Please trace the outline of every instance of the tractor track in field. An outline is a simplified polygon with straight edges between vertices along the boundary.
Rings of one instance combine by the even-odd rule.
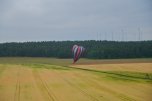
[[[99,89],[95,87],[99,86],[98,87],[106,92],[111,94],[120,99],[124,101],[136,101],[136,100],[125,95],[121,93],[119,93],[115,91],[112,90],[100,85],[100,84],[95,81],[88,78],[87,79],[83,79],[83,81],[84,81],[91,86],[97,89]],[[63,77],[62,77],[61,73],[60,73],[57,71],[58,72],[60,77],[66,82],[70,85],[74,87],[82,93],[88,97],[93,101],[100,101],[100,100],[88,93],[86,89],[83,89],[70,81],[67,79]],[[82,76],[80,77],[80,75],[76,73],[73,73],[76,77],[85,78]],[[89,83],[92,82],[98,86],[94,86]]]
[[[48,101],[58,101],[56,97],[50,89],[47,84],[46,81],[42,80],[42,79],[38,71],[36,69],[35,71],[34,69],[33,74],[35,78],[36,82],[40,82],[40,85],[37,85],[41,88],[42,87],[48,96]]]
[[[88,93],[87,91],[83,89],[78,86],[77,86],[69,81],[70,80],[66,80],[64,79],[69,85],[73,86],[77,89],[82,93],[88,97],[93,101],[100,101],[98,99]]]
[[[73,83],[60,75],[60,74],[59,72],[59,76],[66,82],[70,85],[75,88],[83,94],[89,98],[93,101],[100,101],[100,100],[90,94],[85,90]]]
[[[121,99],[121,100],[124,100],[124,101],[136,101],[135,99],[131,98],[121,93],[118,93],[118,92],[108,89],[107,87],[104,87],[100,85],[98,82],[95,81],[94,79],[89,79],[88,77],[87,79],[83,79],[84,81],[87,82],[87,84],[89,84],[91,87],[93,87],[97,89],[99,88],[105,91],[105,92],[113,94],[115,96]],[[77,76],[76,77],[79,76],[80,78],[84,78],[83,76],[81,76],[78,74],[77,73],[72,73]],[[93,84],[96,84],[97,86],[91,85],[90,82],[92,82]],[[96,88],[98,86],[98,88]],[[86,77],[85,77],[86,78]]]
[[[20,72],[21,68],[19,66],[17,73],[17,79],[16,84],[14,97],[14,101],[20,101],[20,87],[21,89],[20,84]]]

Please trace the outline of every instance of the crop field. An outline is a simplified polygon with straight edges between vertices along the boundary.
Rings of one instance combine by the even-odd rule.
[[[76,64],[72,64],[72,59],[64,59],[42,58],[26,58],[28,57],[20,58],[14,58],[8,57],[6,58],[0,58],[0,101],[152,101],[152,59],[140,59],[106,60],[95,60],[83,59],[79,60]]]

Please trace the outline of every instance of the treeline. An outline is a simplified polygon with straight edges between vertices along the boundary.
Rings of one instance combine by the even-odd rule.
[[[81,45],[85,47],[85,54],[84,52],[83,57],[88,58],[105,59],[124,58],[151,58],[152,56],[152,41],[125,42],[109,41],[99,41],[89,40],[87,41],[50,41],[36,42],[32,42],[14,43],[16,42],[8,43],[1,43],[0,46],[0,57],[13,57],[11,56],[20,57],[47,57],[66,58],[72,58],[72,54],[71,49],[74,44]]]

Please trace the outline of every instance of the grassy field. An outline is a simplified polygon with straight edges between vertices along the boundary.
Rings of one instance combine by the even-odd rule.
[[[111,60],[96,60],[82,59],[76,64],[72,64],[72,59],[64,59],[42,58],[27,58],[29,57],[21,58],[14,58],[8,57],[6,58],[0,58],[0,101],[151,101],[152,99],[152,59],[125,59],[119,60],[121,59]]]

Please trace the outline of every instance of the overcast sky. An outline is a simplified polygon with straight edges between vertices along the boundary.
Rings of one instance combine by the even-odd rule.
[[[40,41],[63,40],[125,40],[123,41],[130,40],[152,40],[152,0],[0,0],[0,42],[7,42]]]

